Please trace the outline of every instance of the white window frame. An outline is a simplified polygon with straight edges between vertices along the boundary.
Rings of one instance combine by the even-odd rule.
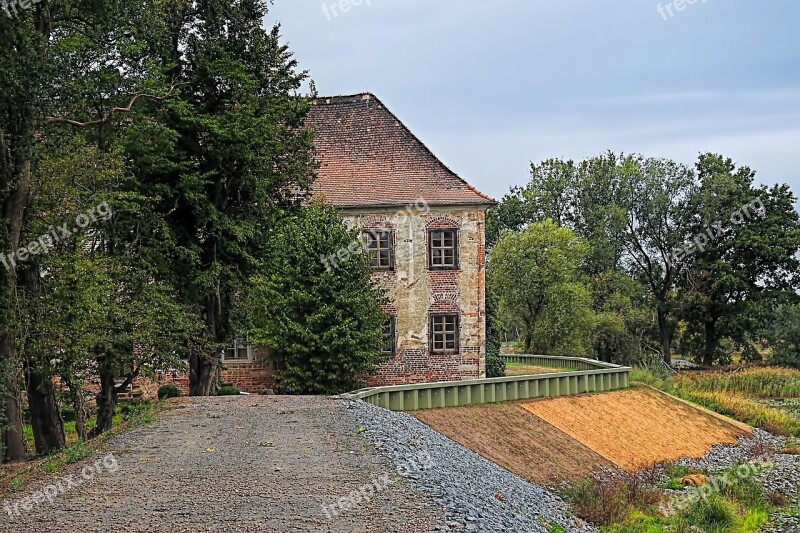
[[[247,341],[247,337],[238,337],[234,340],[233,344],[225,347],[222,352],[222,361],[226,363],[248,363],[253,361],[253,353],[252,346]],[[233,350],[235,353],[242,347],[246,348],[247,352],[247,358],[228,358],[227,355],[229,350]]]

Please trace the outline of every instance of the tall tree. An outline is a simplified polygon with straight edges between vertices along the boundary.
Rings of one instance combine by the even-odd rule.
[[[695,178],[691,169],[669,160],[659,159],[647,159],[629,156],[620,163],[620,209],[618,213],[625,252],[623,262],[633,276],[642,279],[649,289],[657,317],[660,345],[663,358],[667,363],[671,362],[671,348],[674,329],[674,289],[686,262],[686,254],[675,253],[692,237],[688,206],[696,188]]]
[[[181,289],[181,299],[193,307],[205,326],[207,350],[193,349],[190,355],[190,395],[210,395],[216,386],[220,352],[237,334],[230,318],[235,299],[265,259],[263,236],[282,207],[295,205],[308,189],[314,166],[311,132],[302,127],[310,103],[296,94],[306,75],[298,70],[289,49],[280,43],[278,25],[267,31],[262,26],[268,3],[261,0],[211,0],[204,2],[171,4],[167,9],[165,37],[153,43],[167,68],[180,82],[180,101],[158,116],[154,129],[132,131],[127,150],[136,156],[135,173],[139,179],[141,195],[160,198],[159,212],[166,214],[166,234],[161,237],[171,245],[168,277]]]
[[[745,166],[737,167],[732,160],[717,154],[702,154],[697,163],[700,187],[691,203],[693,234],[699,237],[689,250],[687,274],[681,283],[684,315],[691,334],[696,330],[702,341],[702,360],[705,365],[711,366],[718,355],[721,340],[725,337],[743,345],[761,327],[771,308],[783,301],[800,287],[800,219],[794,207],[796,199],[786,185],[754,187],[755,172]]]
[[[585,355],[589,350],[587,340],[592,321],[591,303],[589,291],[579,280],[579,265],[585,260],[588,247],[571,229],[561,227],[550,219],[531,224],[522,232],[505,234],[494,248],[487,269],[487,277],[499,301],[500,315],[506,318],[506,323],[518,326],[522,332],[525,353],[541,353],[565,355]]]

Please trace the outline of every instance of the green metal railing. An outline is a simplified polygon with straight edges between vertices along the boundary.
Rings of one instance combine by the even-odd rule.
[[[349,393],[342,397],[353,399],[362,399],[369,403],[395,411],[410,411],[422,409],[453,407],[510,401],[610,391],[629,387],[629,368],[584,358],[528,355],[508,355],[501,357],[508,362],[562,368],[580,368],[576,371],[506,377],[367,388]]]

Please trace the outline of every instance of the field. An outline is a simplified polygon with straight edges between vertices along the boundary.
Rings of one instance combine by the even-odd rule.
[[[656,377],[644,370],[636,369],[631,376],[631,380],[645,383],[750,425],[784,436],[800,436],[800,418],[798,418],[798,406],[800,398],[800,371],[791,369],[775,368],[752,368],[747,369],[708,371],[697,371],[683,372],[667,378]]]

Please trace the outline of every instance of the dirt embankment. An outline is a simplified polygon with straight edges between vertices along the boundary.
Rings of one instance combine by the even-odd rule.
[[[537,484],[553,485],[562,480],[579,478],[601,468],[617,466],[629,470],[636,470],[657,462],[675,460],[684,456],[696,458],[703,455],[715,444],[736,442],[738,436],[751,433],[749,427],[648,388],[639,387],[621,391],[518,402],[420,411],[413,413],[417,418],[448,437],[515,473]]]
[[[578,479],[600,468],[614,466],[609,461],[560,430],[524,409],[519,403],[503,403],[447,409],[421,410],[414,413],[417,418],[451,439],[524,478],[541,485],[556,485],[564,479]]]

